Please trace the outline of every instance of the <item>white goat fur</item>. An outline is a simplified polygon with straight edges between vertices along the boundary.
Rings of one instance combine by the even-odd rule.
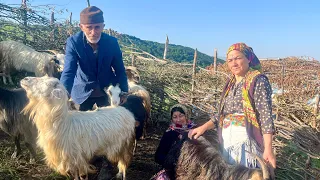
[[[21,85],[27,92],[28,97],[30,101],[23,112],[29,112],[34,117],[34,121],[39,131],[38,144],[44,151],[46,158],[47,164],[61,174],[66,175],[70,174],[76,179],[80,176],[95,172],[89,163],[94,155],[100,156],[101,155],[106,156],[109,161],[113,163],[118,163],[119,172],[117,176],[122,176],[125,180],[126,170],[133,155],[133,151],[135,136],[135,120],[132,113],[122,107],[105,107],[92,111],[85,112],[73,111],[68,112],[67,100],[68,100],[67,92],[58,79],[49,77],[27,77],[21,81]]]
[[[4,41],[0,42],[0,55],[1,69],[6,76],[9,77],[9,81],[11,81],[10,72],[12,68],[18,71],[23,70],[34,73],[37,77],[45,75],[52,76],[54,71],[55,66],[55,62],[53,61],[54,55],[42,52],[38,52],[30,47],[23,44],[19,42],[8,40],[10,41]],[[5,77],[4,80],[5,83]]]

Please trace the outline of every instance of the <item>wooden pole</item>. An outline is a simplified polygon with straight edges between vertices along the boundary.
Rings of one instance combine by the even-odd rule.
[[[69,24],[67,33],[68,33],[69,36],[72,36],[73,32],[72,18],[72,12],[70,12],[69,21],[69,23],[67,24]]]
[[[166,40],[164,52],[163,59],[166,59],[167,51],[169,42],[168,35],[166,35]]]
[[[54,21],[54,12],[53,10],[51,14],[50,25],[52,29],[51,34],[51,41],[54,41],[55,40],[55,36]]]
[[[214,75],[217,71],[217,50],[215,47],[214,52],[214,65],[213,63],[214,67]]]
[[[320,94],[317,94],[316,97],[314,108],[314,113],[316,116],[319,111],[319,107],[318,109],[319,106]]]
[[[90,0],[87,0],[87,6],[90,7]]]
[[[315,98],[316,98],[315,101],[314,110],[313,114],[314,112],[315,117],[312,123],[312,127],[315,128],[317,127],[317,118],[318,116],[317,115],[319,111],[319,106],[320,94],[317,94]]]
[[[51,14],[50,25],[52,25],[54,24],[54,12],[53,10]]]
[[[22,13],[22,18],[24,27],[23,42],[25,44],[27,44],[27,31],[26,33],[27,29],[27,9],[26,11],[27,7],[26,0],[22,0],[22,11],[21,9]]]
[[[191,91],[192,93],[191,104],[194,103],[195,98],[194,96],[194,92],[196,83],[195,80],[196,76],[196,72],[197,56],[197,49],[196,47],[194,54],[193,68],[192,81],[192,87]]]
[[[71,11],[69,18],[69,25],[72,25],[72,13]]]
[[[132,61],[131,63],[134,68],[135,66],[135,56],[136,55],[132,54],[131,53]]]
[[[284,60],[283,59],[281,60],[280,58],[278,59],[282,61],[282,74],[281,78],[282,76],[281,80],[282,90],[282,94],[284,94],[284,83],[285,73],[285,69]]]

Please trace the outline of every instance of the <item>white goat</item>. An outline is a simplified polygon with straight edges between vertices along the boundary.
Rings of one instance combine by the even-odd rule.
[[[13,84],[10,74],[14,69],[18,71],[23,70],[29,72],[35,73],[35,75],[39,77],[44,75],[53,76],[56,67],[55,58],[57,57],[48,53],[40,52],[35,51],[34,49],[19,42],[9,40],[0,42],[0,70],[3,74],[2,75],[4,84],[7,84],[6,77],[8,78],[10,84]]]
[[[24,110],[25,113],[30,112],[38,129],[39,133],[37,144],[44,150],[47,163],[53,169],[64,175],[72,175],[76,180],[89,173],[95,173],[94,168],[88,162],[95,156],[105,156],[111,163],[117,163],[119,170],[117,177],[125,179],[126,175],[126,170],[132,158],[135,138],[134,132],[135,128],[135,120],[133,114],[123,107],[107,107],[99,108],[94,111],[83,112],[77,111],[68,111],[68,99],[67,92],[58,79],[44,76],[45,77],[27,77],[20,81],[21,85],[26,91],[29,99],[29,103]]]

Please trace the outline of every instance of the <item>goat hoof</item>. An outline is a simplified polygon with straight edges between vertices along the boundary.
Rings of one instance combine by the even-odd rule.
[[[29,163],[32,164],[36,164],[36,162],[35,158],[30,158]]]
[[[108,166],[103,166],[100,171],[98,176],[97,180],[108,180],[112,179],[112,167]]]
[[[11,155],[11,159],[19,159],[20,157],[20,153],[16,151]]]
[[[88,176],[86,175],[82,175],[81,177],[80,175],[80,180],[88,180]]]
[[[123,180],[123,173],[117,173],[116,175],[116,179]]]

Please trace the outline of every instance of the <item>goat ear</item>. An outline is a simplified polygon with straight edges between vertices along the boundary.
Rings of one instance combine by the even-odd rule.
[[[53,91],[51,93],[52,97],[58,99],[62,99],[63,95],[63,93],[62,89],[56,88],[58,89],[53,89]]]

